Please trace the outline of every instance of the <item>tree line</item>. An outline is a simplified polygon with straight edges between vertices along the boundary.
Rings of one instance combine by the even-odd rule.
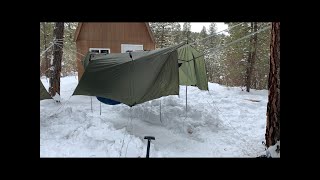
[[[270,45],[270,29],[258,33],[248,38],[216,51],[211,51],[217,48],[223,46],[231,42],[250,34],[272,24],[268,23],[260,22],[248,22],[237,26],[235,25],[240,23],[226,23],[229,27],[236,26],[224,33],[218,32],[216,23],[211,23],[208,29],[204,26],[200,32],[191,32],[191,24],[187,22],[181,27],[180,23],[174,22],[151,22],[150,26],[154,34],[157,48],[165,47],[183,42],[193,43],[192,46],[201,52],[205,53],[205,58],[208,81],[230,86],[238,86],[245,87],[248,92],[250,88],[259,89],[267,89],[269,67]]]

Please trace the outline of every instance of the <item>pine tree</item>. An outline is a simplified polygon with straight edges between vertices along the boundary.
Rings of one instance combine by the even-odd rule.
[[[206,39],[203,38],[207,38],[208,35],[206,29],[204,25],[198,37],[198,44],[197,42],[198,46],[198,51],[199,49],[202,53],[206,48]]]
[[[164,22],[158,23],[160,22],[152,22],[154,23],[150,23],[150,26],[154,34],[154,35],[156,42],[156,47],[159,48],[167,47],[173,45],[174,43],[173,28],[174,23]]]
[[[208,38],[209,43],[209,47],[212,48],[215,46],[217,46],[217,28],[215,23],[210,23],[208,33],[209,36],[211,36],[209,40]]]
[[[223,81],[226,75],[225,73],[227,68],[225,64],[226,55],[225,50],[224,48],[220,48],[220,49],[215,51],[212,53],[211,54],[210,59],[209,59],[213,67],[212,68],[212,78],[211,76],[212,81],[220,84],[223,84]],[[213,48],[218,48],[223,46],[226,36],[223,34],[216,34],[215,39],[214,37],[214,42],[211,47],[213,46]]]
[[[77,23],[75,23],[69,22],[71,23],[65,23],[64,34],[64,45],[63,43],[64,49],[62,61],[62,67],[61,72],[62,76],[70,75],[74,75],[74,71],[75,73],[77,70],[75,59],[77,58],[76,47],[76,43],[72,40],[74,39],[74,35],[77,25]]]
[[[209,26],[208,35],[209,37],[201,43],[205,44],[204,49],[204,53],[206,53],[205,58],[206,66],[208,75],[208,79],[210,82],[223,83],[222,79],[225,75],[224,76],[224,71],[225,67],[223,62],[225,58],[224,57],[224,49],[214,50],[217,48],[223,45],[225,37],[225,35],[223,34],[217,34],[216,29],[216,24],[212,22]]]
[[[255,66],[254,65],[253,71],[252,84],[254,89],[268,89],[268,76],[269,70],[270,50],[270,45],[271,33],[270,29],[257,33],[257,52]],[[271,23],[258,23],[258,30],[271,25]]]
[[[44,49],[45,53],[43,61],[44,61],[43,64],[44,71],[46,71],[49,67],[48,52],[49,51],[46,51],[48,47],[47,44],[47,29],[44,21],[42,24],[41,22],[43,33],[43,39]],[[49,73],[45,73],[47,78],[48,77],[50,76],[48,76],[49,74]],[[41,57],[40,60],[41,62]],[[41,77],[41,74],[40,75]]]
[[[182,36],[181,27],[179,23],[173,23],[173,34],[174,44],[177,44],[182,43]]]
[[[191,24],[189,22],[185,22],[183,25],[182,35],[182,39],[185,41],[189,41],[187,42],[190,43],[192,38],[191,35]]]
[[[250,38],[246,38],[226,48],[225,49],[225,56],[226,56],[224,64],[227,68],[225,72],[226,76],[224,83],[233,86],[242,86],[246,85],[247,73],[247,68],[250,63],[247,63],[248,59],[250,56]],[[268,72],[269,62],[268,58],[269,52],[268,53],[269,48],[268,44],[270,41],[270,30],[266,30],[256,34],[257,41],[256,42],[256,55],[255,62],[252,68],[250,87],[257,89],[266,89],[267,83]],[[226,42],[231,42],[252,33],[250,23],[243,23],[242,25],[232,28],[229,32],[230,36],[226,37]],[[256,29],[259,30],[265,27],[271,23],[257,23]],[[226,23],[230,26],[232,26],[239,23]]]
[[[249,92],[250,92],[252,75],[253,74],[253,70],[255,63],[256,59],[257,41],[257,34],[253,34],[255,35],[251,36],[249,47],[249,53],[246,68],[246,91]],[[256,32],[257,30],[257,22],[251,22],[251,31],[249,32]]]
[[[65,23],[64,30],[64,45],[63,45],[65,50],[63,54],[63,56],[61,64],[62,65],[61,70],[62,75],[68,75],[72,74],[72,75],[77,71],[75,59],[76,59],[76,46],[75,42],[73,42],[74,35],[77,25],[77,23],[73,22],[68,22],[70,23]],[[41,22],[40,25],[40,53],[41,53],[50,46],[53,41],[54,36],[53,35],[53,31],[55,23],[47,22]],[[53,56],[53,46],[46,51],[40,59],[41,72],[40,76],[45,75],[49,78],[50,76],[50,62]]]
[[[270,58],[270,64],[269,79],[268,84],[269,92],[267,108],[267,122],[265,138],[267,147],[271,146],[277,143],[278,140],[280,140],[280,22],[273,22],[272,25],[271,35]]]
[[[200,38],[202,39],[207,37],[208,36],[207,31],[205,26],[204,25],[199,35]]]
[[[250,45],[248,37],[236,43],[225,48],[226,53],[226,57],[225,64],[228,67],[226,73],[225,83],[230,86],[245,86],[246,73],[246,69],[247,65],[246,61],[249,55],[250,50],[249,45]],[[242,25],[233,28],[227,33],[231,34],[225,40],[229,43],[234,41],[249,34],[250,32],[250,23],[243,23]],[[233,26],[239,23],[228,23],[229,26]]]
[[[54,23],[45,22],[41,22],[40,25],[40,53],[45,52],[45,54],[41,57],[40,58],[40,76],[45,75],[47,76],[45,77],[49,77],[50,73],[49,72],[50,65],[50,61],[52,54],[52,47],[50,48],[50,46],[53,40],[53,33]],[[48,50],[46,52],[45,50],[48,48],[49,48]]]
[[[64,23],[62,22],[57,22],[55,23],[54,34],[55,40],[54,49],[53,60],[51,66],[51,72],[52,74],[49,81],[50,85],[49,88],[49,92],[52,97],[54,97],[56,94],[57,92],[60,96],[60,82],[61,68],[61,64],[63,52],[63,45],[64,27]]]

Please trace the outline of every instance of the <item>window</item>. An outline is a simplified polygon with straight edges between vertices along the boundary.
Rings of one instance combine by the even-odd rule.
[[[99,50],[91,50],[91,52],[98,53],[99,53]]]
[[[109,50],[100,50],[100,53],[105,53],[109,54]]]
[[[143,45],[137,44],[121,44],[121,53],[136,51],[143,51]]]
[[[91,52],[98,53],[105,53],[110,54],[110,48],[89,48],[90,53]]]

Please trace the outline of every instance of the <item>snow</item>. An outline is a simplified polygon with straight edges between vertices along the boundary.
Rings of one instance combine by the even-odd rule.
[[[61,101],[61,98],[59,94],[57,92],[52,98],[56,101]]]
[[[278,142],[274,145],[269,147],[266,152],[268,158],[269,157],[276,158],[280,158],[280,141],[276,141]]]
[[[77,76],[69,76],[61,78],[61,104],[51,100],[40,100],[40,157],[146,157],[147,141],[143,136],[154,136],[155,140],[151,141],[150,152],[150,157],[257,157],[266,153],[264,145],[260,142],[265,141],[266,111],[268,91],[252,89],[250,93],[243,91],[238,87],[227,87],[213,83],[209,83],[209,91],[201,91],[196,87],[188,86],[188,110],[186,114],[185,86],[180,86],[180,95],[168,96],[143,103],[130,108],[124,104],[112,105],[101,104],[101,116],[100,112],[100,103],[95,97],[83,96],[71,96],[78,83]],[[47,90],[49,86],[46,78],[40,78]],[[249,101],[245,99],[256,100],[260,102]],[[160,102],[161,104],[161,122],[160,119]],[[91,97],[92,99],[92,111],[91,108]]]

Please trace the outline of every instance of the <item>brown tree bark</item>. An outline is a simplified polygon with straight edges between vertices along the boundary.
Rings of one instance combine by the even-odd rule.
[[[163,48],[164,36],[164,25],[161,25],[162,30],[161,33],[160,46],[160,48]]]
[[[246,76],[246,91],[249,92],[250,92],[252,76],[255,62],[256,58],[257,40],[257,34],[254,34],[252,38],[250,40],[250,49],[248,57],[247,65]],[[256,32],[257,30],[257,22],[251,22],[251,32]]]
[[[58,22],[55,24],[54,35],[54,39],[56,40],[60,40],[57,42],[55,42],[53,49],[53,64],[51,64],[51,71],[49,92],[52,97],[56,95],[57,92],[60,96],[60,82],[61,68],[61,64],[63,52],[63,41],[62,41],[64,33],[64,23],[62,22]]]
[[[50,74],[48,70],[48,69],[50,66],[50,60],[48,58],[48,51],[45,51],[45,52],[43,64],[44,64],[43,67],[43,71],[42,71],[46,76],[48,78]],[[48,34],[46,33],[48,33],[46,29],[46,25],[47,26],[45,22],[42,23],[43,27],[44,41],[44,50],[46,50],[48,48],[47,45],[47,40]]]
[[[267,122],[265,138],[267,147],[274,145],[280,138],[280,22],[273,22],[272,25],[271,34],[270,57],[270,66],[268,86],[269,92],[267,108]]]

